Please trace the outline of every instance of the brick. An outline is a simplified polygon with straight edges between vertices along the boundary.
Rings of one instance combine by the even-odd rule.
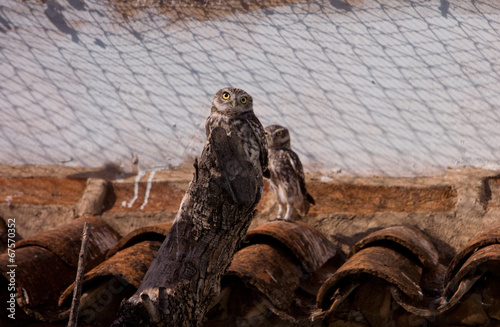
[[[80,198],[86,186],[86,179],[76,179],[52,177],[22,178],[8,178],[0,177],[0,199],[2,203],[17,205],[17,204],[30,205],[74,205]]]
[[[338,212],[364,214],[369,214],[375,212],[444,212],[453,210],[456,204],[457,192],[450,186],[430,186],[426,187],[404,186],[386,186],[355,184],[334,184],[326,183],[312,182],[307,185],[310,192],[316,200],[317,205],[311,208],[310,214],[319,214],[325,212]]]
[[[487,204],[487,208],[490,209],[496,208],[500,208],[500,178],[490,178],[492,179],[487,179],[486,184],[486,195],[488,203]]]
[[[114,213],[133,212],[138,211],[145,212],[168,211],[177,211],[187,188],[187,183],[173,183],[166,181],[152,181],[148,196],[146,198],[148,181],[141,181],[137,183],[125,182],[127,183],[114,182],[112,185],[112,191],[107,196],[104,201],[105,210]],[[136,186],[137,188],[137,197],[134,201]]]

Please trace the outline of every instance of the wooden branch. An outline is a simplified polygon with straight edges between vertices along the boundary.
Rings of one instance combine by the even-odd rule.
[[[77,270],[77,274],[75,280],[73,295],[72,303],[70,313],[69,321],[67,327],[77,327],[78,313],[79,309],[81,292],[83,275],[84,275],[84,270],[86,263],[87,252],[88,248],[88,244],[90,236],[90,223],[86,222],[83,229],[82,240]]]
[[[220,293],[220,280],[232,260],[235,250],[246,233],[254,214],[254,208],[260,199],[263,184],[261,171],[254,168],[241,149],[240,142],[235,136],[228,136],[222,128],[215,128],[211,134],[199,161],[195,166],[195,173],[181,204],[178,214],[170,231],[152,263],[135,295],[123,303],[118,316],[112,326],[201,326],[202,319],[212,303],[213,299]]]

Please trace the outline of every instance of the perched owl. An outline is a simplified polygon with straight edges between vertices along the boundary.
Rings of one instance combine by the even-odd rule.
[[[217,127],[221,127],[225,130],[227,134],[238,135],[241,140],[241,145],[249,160],[256,169],[260,176],[266,171],[268,164],[268,152],[264,129],[260,122],[253,112],[253,100],[251,96],[243,90],[231,87],[227,87],[220,90],[216,93],[213,99],[211,111],[211,115],[207,118],[205,126],[207,139],[212,130]]]
[[[305,180],[303,168],[300,160],[297,154],[290,148],[290,134],[287,128],[277,125],[272,125],[265,128],[266,135],[269,152],[269,161],[270,185],[279,205],[279,209],[277,219],[291,220],[292,214],[294,210],[298,211],[300,215],[306,215],[309,210],[310,204],[316,204],[313,198],[306,190]],[[283,219],[283,206],[286,205],[286,213]]]

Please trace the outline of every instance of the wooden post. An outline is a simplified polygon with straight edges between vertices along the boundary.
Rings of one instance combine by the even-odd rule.
[[[122,304],[119,314],[112,326],[181,326],[185,327],[200,326],[204,316],[214,299],[220,292],[220,284],[221,278],[232,260],[236,248],[245,235],[253,217],[255,206],[260,199],[263,184],[261,172],[256,170],[248,160],[240,145],[240,140],[226,134],[222,128],[214,128],[200,158],[199,164],[195,164],[196,171],[181,204],[180,209],[171,229],[145,276],[136,294]]]

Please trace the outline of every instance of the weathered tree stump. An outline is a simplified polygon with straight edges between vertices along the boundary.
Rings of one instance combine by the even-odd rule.
[[[254,208],[260,199],[262,191],[262,172],[256,170],[241,149],[241,141],[234,136],[227,135],[222,128],[214,128],[200,158],[199,164],[195,163],[196,171],[182,202],[179,211],[171,229],[152,263],[136,293],[121,305],[119,314],[112,326],[200,326],[204,316],[214,299],[220,292],[220,280],[232,260],[235,250],[247,231],[254,214]]]

